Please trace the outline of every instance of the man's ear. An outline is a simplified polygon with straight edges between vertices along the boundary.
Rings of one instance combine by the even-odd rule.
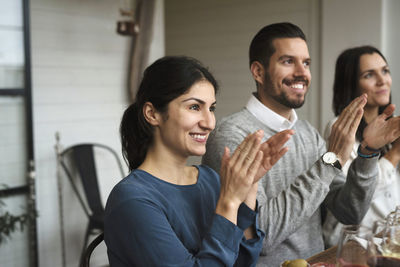
[[[159,125],[159,123],[161,119],[161,115],[155,108],[151,102],[146,102],[143,107],[143,115],[146,120],[150,125],[155,126]]]
[[[258,61],[255,61],[251,64],[250,68],[252,75],[254,79],[257,83],[262,84],[264,83],[265,71],[265,69],[263,65],[259,62]]]

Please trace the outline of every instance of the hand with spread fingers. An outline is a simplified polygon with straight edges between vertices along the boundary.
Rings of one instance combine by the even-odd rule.
[[[256,198],[258,186],[258,182],[272,167],[288,150],[288,148],[283,146],[291,137],[295,132],[292,130],[284,130],[270,137],[268,140],[261,144],[260,149],[263,153],[263,157],[261,163],[255,176],[253,181],[253,185],[245,201],[244,202],[246,205],[254,210],[256,206]]]
[[[343,110],[335,123],[333,124],[331,133],[329,139],[329,144],[328,151],[334,152],[337,156],[342,166],[349,159],[353,146],[355,142],[355,138],[356,132],[363,115],[363,109],[367,101],[367,96],[368,95],[364,94],[354,99],[354,100]]]
[[[393,117],[388,119],[393,113],[395,109],[395,105],[391,104],[385,108],[382,114],[378,116],[364,129],[363,136],[362,147],[368,146],[370,148],[375,149],[379,149],[388,144],[399,138],[400,134],[400,117]]]
[[[294,133],[294,130],[284,130],[270,137],[268,140],[261,144],[260,150],[263,152],[263,159],[262,161],[254,182],[258,182],[258,180],[264,176],[272,167],[288,150],[288,148],[283,146],[291,137]]]
[[[236,224],[237,210],[242,201],[249,207],[254,210],[256,205],[256,199],[258,184],[258,180],[286,153],[288,149],[282,146],[290,139],[294,132],[293,130],[286,130],[276,134],[261,144],[261,140],[264,134],[262,130],[260,130],[247,136],[231,156],[228,148],[226,147],[221,161],[220,178],[221,189],[220,190],[220,197],[217,204],[216,212]]]
[[[247,197],[254,182],[254,178],[261,163],[263,155],[263,153],[260,149],[260,145],[263,134],[263,131],[258,131],[247,136],[234,152],[232,156],[230,156],[229,148],[226,147],[221,161],[220,180],[221,187],[220,190],[220,196],[216,208],[216,212],[236,224],[237,210],[240,205]]]

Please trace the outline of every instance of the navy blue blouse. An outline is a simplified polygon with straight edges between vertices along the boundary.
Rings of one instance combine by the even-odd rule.
[[[114,187],[107,201],[105,219],[105,239],[109,259],[111,266],[246,266],[255,266],[262,247],[264,234],[258,227],[258,214],[243,204],[239,207],[237,225],[219,215],[214,213],[219,196],[220,186],[218,174],[207,166],[195,166],[199,169],[198,182],[192,185],[176,185],[161,180],[142,170],[134,170],[125,178]],[[256,238],[249,240],[244,239],[243,230],[253,224],[256,228]]]

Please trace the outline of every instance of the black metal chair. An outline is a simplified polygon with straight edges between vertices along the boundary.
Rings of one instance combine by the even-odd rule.
[[[109,147],[101,144],[92,144],[82,144],[71,146],[60,153],[60,165],[65,172],[78,199],[83,209],[89,220],[85,234],[83,247],[80,259],[80,265],[83,265],[84,256],[89,237],[90,236],[104,231],[104,206],[101,199],[100,189],[98,179],[95,157],[95,149],[101,149],[110,152],[115,159],[121,173],[121,178],[123,178],[124,174],[121,162],[118,157],[117,153]],[[77,181],[80,180],[83,190],[78,189]],[[79,176],[79,180],[76,176]]]
[[[80,265],[80,267],[89,267],[90,265],[90,259],[92,254],[94,250],[104,239],[104,233],[101,233],[92,241],[84,251]]]

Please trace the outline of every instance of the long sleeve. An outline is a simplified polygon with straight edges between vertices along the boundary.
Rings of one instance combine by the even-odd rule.
[[[258,194],[257,198],[259,202],[260,220],[260,227],[266,233],[266,237],[264,241],[263,253],[272,250],[281,243],[301,226],[308,222],[309,218],[313,215],[329,191],[329,186],[332,179],[339,171],[333,168],[327,168],[325,175],[319,175],[324,167],[321,163],[317,163],[307,171],[298,176],[294,183],[286,183],[284,171],[290,169],[294,162],[285,155],[267,174],[260,182]],[[223,123],[218,126],[211,135],[208,140],[207,149],[207,153],[203,156],[202,163],[215,169],[219,169],[224,146],[228,146],[232,152],[249,133],[258,130],[261,125],[254,126],[250,129],[248,124],[233,123],[230,120],[229,123]],[[267,183],[270,179],[275,181],[280,186]],[[289,140],[288,147],[294,147],[293,140]],[[270,136],[265,128],[266,139]]]
[[[400,177],[398,172],[391,163],[386,158],[381,157],[378,162],[378,172],[376,189],[372,197],[369,208],[362,220],[361,224],[368,227],[372,227],[374,220],[383,219],[390,211],[394,209],[395,205],[399,200],[398,196],[400,191]],[[323,227],[324,240],[325,240],[327,246],[332,246],[337,244],[339,238],[342,225],[334,215],[330,212],[328,212]],[[351,163],[357,158],[357,151],[359,144],[358,140],[355,143],[349,159],[343,166],[342,170],[345,175],[348,175]],[[324,137],[328,143],[329,141],[329,137],[333,124],[337,118],[335,118],[328,123],[324,132]]]
[[[396,168],[385,158],[381,157],[378,162],[378,172],[376,192],[380,192],[384,191],[391,186],[393,182],[397,179],[398,176]],[[347,175],[351,164],[357,157],[357,150],[360,143],[356,141],[351,152],[350,157],[343,167],[342,170],[345,175]],[[337,118],[334,118],[327,124],[324,133],[324,137],[328,147],[330,132],[331,134],[332,127]],[[374,194],[374,199],[376,194]]]
[[[344,189],[346,179],[340,170],[324,164],[321,159],[322,154],[326,151],[325,142],[315,129],[305,121],[298,121],[294,127],[295,133],[286,145],[289,150],[260,181],[258,195],[260,218],[260,228],[265,232],[266,236],[264,240],[261,261],[269,266],[277,266],[282,260],[301,257],[306,258],[320,251],[324,248],[322,236],[320,206],[329,194],[331,194],[327,203],[337,202],[337,205],[330,208],[342,212],[341,218],[355,223],[364,216],[373,189],[367,186],[373,184],[376,164],[373,159],[369,161],[362,160],[356,167],[354,175],[359,175],[361,182],[348,183]],[[262,128],[265,133],[265,140],[277,132],[258,120],[245,109],[221,121],[208,139],[207,150],[202,162],[217,170],[221,160],[223,147],[228,146],[232,152],[248,134]],[[349,202],[346,195],[354,185],[359,186],[354,193],[350,192],[351,201]],[[335,180],[334,187],[330,184]],[[347,202],[347,206],[341,205]],[[356,209],[362,207],[361,211]]]
[[[241,225],[236,225],[225,218],[215,213],[215,209],[219,194],[219,179],[217,174],[209,168],[204,166],[199,166],[199,176],[197,184],[185,186],[180,186],[167,183],[138,169],[114,188],[110,195],[106,205],[105,226],[105,239],[111,266],[233,266],[239,262],[245,264],[240,266],[255,266],[265,234],[256,227],[256,237],[250,240],[245,240],[243,232],[247,224],[257,225],[257,213],[242,205],[238,213],[238,220]]]
[[[264,238],[264,233],[260,230],[258,222],[259,218],[257,212],[252,210],[246,205],[242,203],[238,211],[238,215],[237,226],[244,231],[246,229],[251,226],[255,228],[256,232],[256,237],[252,239],[246,240],[244,236],[240,244],[239,255],[236,262],[235,261],[235,266],[255,266],[256,263],[259,257],[260,252],[262,248],[262,242]],[[258,207],[258,203],[256,206]]]
[[[333,181],[331,185],[331,189],[324,203],[337,219],[340,222],[344,224],[360,224],[368,210],[376,187],[378,172],[377,164],[378,160],[377,158],[365,159],[357,157],[350,166],[345,182],[338,178]]]
[[[378,162],[378,158],[364,159],[357,156],[357,152],[358,144],[354,144],[353,150],[351,154],[351,158],[345,163],[343,170],[343,177],[339,176],[333,180],[330,191],[324,203],[340,223],[347,224],[359,224],[368,210],[374,193],[379,175]],[[325,131],[325,138],[328,139],[331,131],[332,126],[335,121],[334,118],[328,125]],[[345,180],[341,178],[347,176]],[[354,214],[358,216],[352,216],[351,214]]]
[[[210,227],[201,242],[199,251],[189,251],[182,243],[176,235],[172,227],[164,213],[156,206],[152,203],[139,200],[130,200],[119,207],[115,212],[119,216],[113,216],[113,227],[107,228],[106,230],[108,242],[108,253],[111,254],[111,266],[233,266],[238,255],[240,243],[243,235],[243,231],[224,218],[216,214],[212,220]],[[126,232],[119,229],[128,229]]]

